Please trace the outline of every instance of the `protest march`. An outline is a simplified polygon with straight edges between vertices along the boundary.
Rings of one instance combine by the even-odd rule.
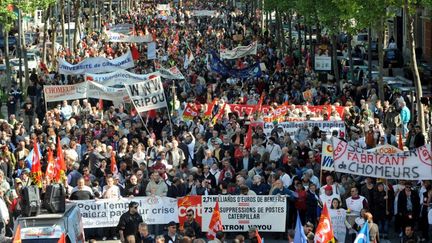
[[[92,242],[109,240],[123,242],[168,243],[243,242],[260,243],[270,240],[299,243],[314,242],[431,242],[430,227],[432,223],[432,126],[430,97],[418,97],[389,81],[394,72],[403,72],[387,55],[394,40],[387,36],[389,48],[385,48],[385,71],[390,77],[378,79],[363,73],[363,65],[348,64],[354,58],[367,62],[365,43],[352,46],[350,36],[347,40],[321,28],[329,27],[305,20],[299,2],[293,15],[260,1],[181,1],[110,1],[110,7],[85,4],[83,13],[71,13],[77,20],[73,38],[58,47],[40,48],[43,52],[36,68],[27,71],[27,82],[23,71],[8,75],[0,69],[0,79],[5,82],[0,125],[0,242]],[[28,48],[42,46],[71,30],[45,29],[40,25]]]

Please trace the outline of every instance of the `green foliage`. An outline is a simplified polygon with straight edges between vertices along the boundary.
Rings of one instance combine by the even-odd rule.
[[[10,29],[13,22],[17,19],[17,15],[12,11],[10,11],[9,6],[9,5],[14,4],[14,0],[1,0],[0,3],[0,22],[6,29]]]

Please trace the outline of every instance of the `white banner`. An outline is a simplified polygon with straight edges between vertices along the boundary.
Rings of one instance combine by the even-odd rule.
[[[116,105],[129,101],[128,94],[125,88],[116,88],[108,87],[104,85],[94,82],[89,81],[88,84],[87,97],[90,98],[109,100],[113,102],[115,107],[119,107]]]
[[[147,60],[152,60],[157,59],[156,48],[156,43],[154,42],[150,42],[147,46]]]
[[[346,132],[345,125],[343,121],[301,121],[299,122],[282,122],[277,124],[276,127],[282,127],[284,131],[284,132],[288,132],[291,136],[294,136],[297,131],[304,126],[305,123],[308,123],[308,126],[311,132],[312,128],[316,126],[321,130],[330,133],[335,130],[339,132],[339,137],[344,137]],[[276,126],[272,123],[265,123],[264,126],[264,133],[269,136],[271,132],[275,127]]]
[[[248,55],[256,55],[257,53],[257,42],[255,42],[247,46],[240,46],[235,48],[231,50],[225,49],[221,49],[220,52],[220,58],[223,59],[234,59],[244,57]]]
[[[156,69],[160,74],[162,78],[169,79],[185,79],[185,78],[178,68],[175,66],[172,67],[168,69],[164,68],[161,65],[158,69],[157,67]]]
[[[131,84],[148,80],[156,76],[160,76],[160,72],[155,72],[147,74],[137,74],[129,72],[125,70],[119,70],[111,73],[97,74],[85,74],[85,80],[89,81],[93,81],[105,85],[103,86],[125,85]]]
[[[207,16],[212,17],[216,16],[216,11],[212,10],[192,10],[191,15],[197,17],[203,17]]]
[[[105,32],[108,37],[109,42],[119,42],[138,43],[149,43],[153,41],[153,38],[150,34],[142,36],[129,35],[121,33],[111,31],[107,31]]]
[[[329,209],[329,213],[331,220],[334,236],[337,240],[337,242],[345,242],[346,231],[346,227],[345,223],[346,219],[346,210],[344,209]]]
[[[392,151],[386,153],[384,148],[383,151],[370,151],[355,147],[349,145],[345,142],[336,138],[332,138],[334,166],[336,172],[339,172],[378,178],[410,180],[432,180],[432,163],[430,145],[426,145],[410,151],[406,151],[399,153],[391,153]]]
[[[127,24],[119,24],[112,26],[108,29],[109,31],[118,33],[127,34],[131,34],[135,28],[134,25],[135,24],[131,24],[125,23]]]
[[[315,55],[315,60],[314,64],[316,72],[317,71],[331,71],[331,57],[329,56],[321,56]]]
[[[219,201],[220,211],[224,232],[246,232],[251,226],[256,226],[259,232],[285,232],[285,220],[287,211],[286,204],[287,197],[283,196],[241,196],[219,195],[217,196],[202,196],[202,231],[207,232],[212,213],[217,200]]]
[[[142,112],[155,109],[162,108],[167,106],[166,99],[163,86],[160,77],[155,77],[147,81],[126,85],[126,88],[131,100],[135,107],[138,112]]]
[[[80,209],[83,220],[84,228],[92,228],[115,227],[117,226],[121,215],[127,211],[129,203],[132,201],[139,203],[138,210],[139,214],[143,217],[144,222],[148,224],[166,224],[171,221],[178,222],[178,214],[177,199],[165,197],[136,197],[132,198],[112,199],[89,200],[74,201]]]
[[[44,85],[44,92],[45,102],[53,102],[58,101],[71,100],[82,99],[87,98],[87,82],[82,82],[84,83],[80,83],[72,85]]]
[[[115,71],[121,69],[126,69],[134,67],[134,63],[131,52],[129,51],[123,55],[112,60],[102,57],[87,58],[77,64],[71,64],[61,58],[58,58],[59,72],[60,74],[71,75],[77,75],[87,73],[102,73]]]

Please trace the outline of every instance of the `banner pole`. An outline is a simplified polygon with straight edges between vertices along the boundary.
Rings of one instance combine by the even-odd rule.
[[[138,117],[139,115],[141,122],[142,120],[143,125],[146,130],[149,136],[150,134],[150,133],[145,122],[144,121],[139,111],[138,113]]]
[[[170,112],[168,106],[167,107],[168,115],[170,127],[171,128],[170,131],[171,129],[170,134],[172,137],[174,133],[173,133],[172,118],[170,114]]]

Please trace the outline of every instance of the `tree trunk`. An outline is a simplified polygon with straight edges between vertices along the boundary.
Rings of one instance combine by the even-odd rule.
[[[298,27],[298,49],[300,54],[299,63],[300,64],[302,64],[303,60],[302,59],[302,41],[301,30],[299,20],[300,20],[300,16],[298,16],[297,19],[298,25],[297,23]]]
[[[284,18],[282,17],[280,15],[280,25],[281,41],[281,51],[284,55],[286,52],[286,43],[284,27],[283,25],[284,21],[283,22]],[[283,13],[282,13],[282,16],[286,15]]]
[[[24,63],[24,75],[25,81],[23,86],[25,90],[29,83],[29,71],[27,54],[27,50],[25,36],[23,28],[22,16],[22,12],[19,8],[19,16],[21,28],[20,27],[21,32],[19,34],[21,39],[21,43],[19,43],[21,46],[21,53]]]
[[[293,49],[292,34],[292,14],[291,10],[288,14],[288,32],[289,30],[288,37],[289,37],[288,42],[289,53],[292,53]]]
[[[370,83],[372,80],[372,37],[371,39],[372,34],[371,27],[369,27],[368,30],[368,79]],[[383,53],[379,53],[378,55],[383,55]]]
[[[51,47],[51,66],[52,70],[55,70],[56,58],[56,51],[54,43],[55,43],[57,35],[57,26],[56,22],[53,17],[52,26],[51,24],[52,34],[52,38],[51,43],[53,43]]]
[[[338,82],[340,82],[339,67],[337,61],[337,46],[336,35],[334,34],[331,35],[332,54],[332,59],[335,82],[339,84],[341,89],[342,89],[342,84]]]
[[[384,95],[383,75],[384,71],[384,57],[383,52],[384,54],[383,47],[383,33],[384,21],[384,17],[381,17],[379,21],[379,25],[377,29],[378,35],[378,42],[379,64],[379,68],[378,87],[378,92],[379,98],[383,104],[385,98]],[[368,37],[371,39],[371,36]]]
[[[277,45],[276,48],[280,50],[281,52],[281,38],[282,40],[280,29],[281,21],[280,12],[277,8],[276,11],[275,9],[276,13],[275,29]]]
[[[415,50],[416,43],[415,45],[414,26],[414,16],[410,13],[409,6],[409,0],[404,0],[404,12],[406,13],[407,17],[408,42],[410,51],[411,65],[414,81],[416,92],[415,99],[417,106],[417,121],[421,128],[422,134],[426,134],[425,126],[425,122],[424,111],[422,103],[420,102],[420,98],[423,96],[422,91],[421,82],[418,69]],[[413,98],[411,102],[414,102]]]
[[[109,10],[109,14],[108,17],[109,15],[108,19],[109,18],[108,22],[111,23],[112,21],[112,0],[109,0],[109,7],[108,12]]]
[[[49,7],[46,12],[46,16],[45,17],[43,26],[44,26],[43,34],[43,38],[42,45],[43,45],[42,50],[42,61],[45,65],[47,64],[46,61],[46,41],[48,34],[48,20],[51,14],[51,7]]]
[[[64,0],[60,0],[60,17],[62,36],[62,47],[64,48],[66,45],[66,38],[65,21],[65,12],[64,10],[65,4]]]
[[[3,24],[4,38],[5,58],[6,70],[7,80],[8,78],[7,86],[6,86],[8,91],[11,87],[11,70],[9,58],[9,43],[8,39],[9,35],[9,28],[4,25]]]
[[[354,76],[354,70],[352,54],[352,43],[351,45],[352,35],[350,34],[348,34],[348,39],[347,37],[348,42],[347,45],[348,49],[349,67],[349,72],[351,79],[352,82],[355,83]]]
[[[80,11],[81,5],[81,1],[80,0],[76,0],[75,3],[75,29],[73,43],[73,50],[76,51],[78,43],[78,39],[80,38],[80,17],[81,9]]]

